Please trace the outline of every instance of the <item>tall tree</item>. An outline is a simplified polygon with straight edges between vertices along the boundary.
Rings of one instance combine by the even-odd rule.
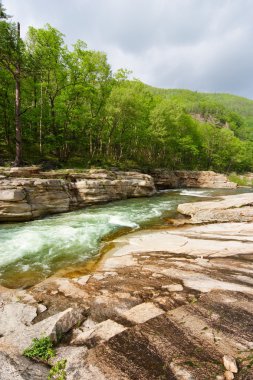
[[[6,15],[5,10],[1,4],[0,9],[0,13],[1,17],[0,24],[0,67],[8,71],[12,76],[15,82],[15,113],[16,147],[16,155],[14,163],[14,166],[20,166],[22,163],[22,139],[21,116],[21,71],[22,49],[23,45],[22,41],[20,37],[20,24],[12,23],[7,21],[8,16]]]

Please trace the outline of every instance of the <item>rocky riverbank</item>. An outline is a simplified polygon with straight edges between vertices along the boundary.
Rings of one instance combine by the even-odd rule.
[[[86,170],[77,173],[73,170],[42,172],[39,167],[25,167],[23,168],[14,168],[10,169],[0,168],[0,222],[27,221],[39,218],[48,215],[66,212],[76,210],[91,205],[128,198],[153,196],[158,189],[196,187],[197,188],[235,188],[236,184],[229,182],[226,176],[212,172],[197,172],[156,170],[150,175],[137,172],[127,172],[103,170],[102,169]]]
[[[146,380],[169,379],[185,380],[232,379],[249,380],[253,378],[252,354],[253,350],[253,217],[247,222],[208,224],[204,226],[193,225],[154,231],[137,232],[115,239],[110,245],[94,273],[71,278],[50,278],[28,290],[1,289],[0,330],[1,380],[46,379],[49,368],[44,362],[34,362],[22,356],[23,350],[31,344],[33,338],[50,337],[56,346],[56,357],[50,360],[51,366],[58,360],[66,359],[67,380],[110,380]],[[226,210],[235,209],[239,216],[242,195],[235,197],[223,197],[221,201],[212,202],[216,211],[220,207],[222,211],[226,202]],[[247,208],[252,206],[253,194],[245,194]],[[200,209],[205,207],[205,201],[193,204]]]
[[[95,170],[85,171],[81,173],[74,173],[64,174],[52,172],[34,172],[31,169],[24,178],[17,176],[18,172],[13,171],[8,177],[3,177],[0,181],[0,222],[32,220],[47,215],[54,214],[76,210],[91,205],[109,202],[122,199],[138,197],[147,197],[153,195],[156,191],[152,177],[148,175],[136,172],[114,172],[102,170]],[[25,175],[24,168],[19,175]]]
[[[155,185],[159,189],[182,188],[232,188],[230,189],[236,188],[236,184],[228,180],[227,176],[223,174],[216,173],[212,171],[188,171],[184,170],[178,171],[170,171],[166,169],[156,169],[150,173],[154,180]]]
[[[253,219],[253,198],[252,193],[246,193],[246,194],[226,196],[222,197],[216,202],[212,201],[182,204],[178,206],[178,212],[191,219],[180,220],[180,222],[189,223],[201,223],[228,222],[251,222]]]

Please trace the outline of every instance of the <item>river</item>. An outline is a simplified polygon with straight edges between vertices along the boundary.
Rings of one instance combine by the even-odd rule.
[[[98,259],[103,249],[115,234],[124,234],[137,229],[158,228],[168,225],[168,219],[176,214],[177,204],[209,199],[221,195],[235,194],[252,191],[248,189],[241,188],[236,190],[198,189],[171,190],[162,192],[150,198],[142,198],[130,199],[87,208],[76,212],[72,212],[25,223],[1,224],[0,229],[0,283],[4,286],[13,288],[28,287],[54,274],[71,273],[85,273],[90,270]]]

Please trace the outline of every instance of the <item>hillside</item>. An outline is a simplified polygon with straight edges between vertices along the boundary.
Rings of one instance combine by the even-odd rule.
[[[164,97],[168,99],[176,98],[177,99],[183,99],[187,103],[199,102],[205,100],[209,100],[218,103],[222,105],[231,111],[237,112],[245,117],[253,117],[253,100],[235,95],[226,93],[210,93],[198,92],[189,90],[181,89],[167,89],[157,88],[147,85],[147,88],[153,93]]]
[[[243,118],[249,128],[253,138],[253,100],[235,95],[226,93],[207,93],[188,90],[182,89],[165,89],[157,88],[147,85],[147,88],[154,94],[165,98],[170,100],[174,100],[178,101],[184,105],[187,110],[197,109],[201,104],[206,103],[212,104],[215,108],[215,105],[222,107],[227,111],[237,113]],[[209,110],[211,114],[213,110]]]

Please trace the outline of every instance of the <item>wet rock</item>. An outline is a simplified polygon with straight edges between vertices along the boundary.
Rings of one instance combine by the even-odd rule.
[[[118,323],[115,322],[111,320],[107,320],[105,321],[100,323],[91,328],[85,328],[82,330],[76,330],[74,333],[74,338],[71,342],[72,344],[77,345],[81,345],[85,344],[89,347],[93,346],[101,342],[109,340],[109,339],[125,330],[126,328]]]
[[[238,370],[237,366],[236,361],[233,357],[228,355],[224,355],[223,358],[224,368],[225,366],[226,370],[231,372],[236,373],[238,372]]]
[[[137,259],[141,253],[149,251],[156,252],[165,252],[165,258],[161,258],[166,261],[166,254],[174,254],[174,260],[181,255],[187,255],[199,258],[197,261],[190,263],[192,268],[204,271],[211,265],[210,261],[210,257],[226,257],[241,254],[248,255],[252,253],[253,247],[253,223],[219,223],[219,224],[200,226],[186,227],[176,230],[165,230],[149,231],[132,233],[116,239],[113,241],[115,248],[112,249],[106,260],[103,258],[100,265],[100,269],[107,269],[109,266],[112,271],[121,267],[138,265]],[[159,270],[155,272],[162,276],[162,265],[159,265]],[[209,262],[204,259],[208,258]],[[182,266],[184,269],[184,262]]]

